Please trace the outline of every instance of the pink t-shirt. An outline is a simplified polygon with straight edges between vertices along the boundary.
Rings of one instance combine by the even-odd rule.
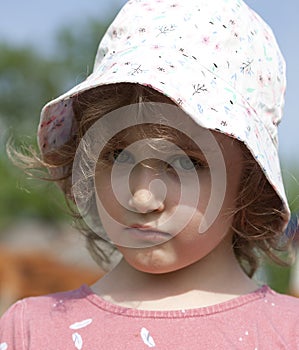
[[[254,292],[217,305],[197,309],[170,311],[146,311],[122,307],[108,303],[93,293],[91,289],[84,285],[78,290],[25,299],[14,304],[0,320],[0,350],[22,350],[26,349],[35,350],[119,350],[139,350],[153,348],[166,350],[219,349],[265,350],[284,349],[294,350],[299,348],[299,299],[279,294],[265,286]]]

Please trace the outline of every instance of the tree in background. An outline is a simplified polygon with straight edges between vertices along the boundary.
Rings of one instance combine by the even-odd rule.
[[[0,176],[0,229],[5,227],[22,218],[31,217],[49,220],[57,220],[57,214],[62,210],[57,210],[57,206],[61,207],[61,195],[53,184],[43,184],[39,181],[27,180],[24,174],[10,163],[6,156],[5,147],[7,140],[11,137],[16,145],[23,144],[36,144],[36,133],[40,111],[45,103],[81,81],[91,72],[95,50],[107,26],[94,20],[80,26],[77,24],[71,28],[62,28],[57,35],[55,52],[47,57],[33,48],[27,47],[21,48],[12,46],[6,43],[0,43]]]
[[[299,214],[299,168],[293,165],[282,164],[282,168],[285,176],[285,184],[286,192],[288,200],[292,214],[292,219],[285,233],[290,236],[296,234],[295,245],[297,246],[293,247],[299,252],[298,247],[298,239],[299,230],[296,226],[298,222]],[[283,293],[289,293],[289,282],[291,274],[295,271],[290,268],[282,267],[266,262],[264,268],[265,275],[268,283],[273,289]]]

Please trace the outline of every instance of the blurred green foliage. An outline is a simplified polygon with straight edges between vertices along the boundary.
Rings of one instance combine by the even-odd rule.
[[[0,230],[10,225],[18,220],[27,219],[35,219],[48,221],[64,219],[67,218],[63,195],[57,190],[56,185],[39,180],[30,179],[17,168],[13,167],[7,160],[1,158],[0,163],[0,199]]]
[[[14,47],[6,43],[0,43],[0,177],[0,230],[23,218],[38,218],[42,220],[50,220],[65,219],[67,210],[64,204],[63,196],[55,185],[38,180],[28,178],[21,169],[13,165],[7,157],[5,150],[5,145],[8,139],[12,139],[17,148],[22,144],[33,145],[36,149],[36,134],[40,111],[44,104],[86,78],[91,71],[96,50],[99,42],[106,28],[105,24],[93,20],[68,28],[62,28],[57,35],[55,52],[51,55],[46,56],[31,47]]]
[[[13,129],[19,139],[22,133],[26,135],[34,135],[39,117],[39,112],[44,104],[68,89],[72,86],[84,80],[91,71],[96,50],[101,37],[105,30],[105,26],[95,21],[92,21],[81,25],[76,25],[73,29],[63,28],[59,31],[57,36],[55,53],[46,57],[32,48],[25,47],[25,48],[14,47],[4,43],[0,43],[0,115],[2,123],[6,124],[6,127]]]
[[[273,289],[281,293],[287,294],[290,292],[289,289],[289,283],[291,272],[291,267],[283,267],[269,262],[264,266],[267,282]]]

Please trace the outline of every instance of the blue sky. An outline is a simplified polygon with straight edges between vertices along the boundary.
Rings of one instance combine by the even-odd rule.
[[[55,34],[60,27],[86,21],[89,17],[103,19],[113,17],[126,0],[83,0],[79,1],[61,0],[44,1],[40,0],[29,0],[25,1],[15,0],[9,0],[1,3],[0,28],[0,41],[5,41],[20,45],[30,44],[40,48],[44,53],[51,49],[51,45],[54,41]],[[298,39],[299,35],[299,22],[297,17],[299,12],[299,0],[288,0],[284,1],[278,0],[245,0],[253,8],[270,24],[276,35],[288,65],[288,87],[284,119],[280,127],[280,151],[283,161],[297,163],[299,168],[299,121],[297,103],[297,83],[299,79],[299,71],[297,64],[299,53]]]

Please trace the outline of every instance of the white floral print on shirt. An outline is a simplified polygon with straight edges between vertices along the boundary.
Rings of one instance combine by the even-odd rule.
[[[70,329],[74,330],[78,330],[86,327],[92,323],[92,319],[87,319],[82,321],[76,322],[69,326]],[[76,332],[72,334],[72,339],[77,350],[81,350],[83,347],[83,340],[81,335],[77,332]]]
[[[154,340],[150,334],[150,333],[147,329],[143,327],[140,332],[141,337],[143,341],[147,346],[151,348],[156,346]]]

